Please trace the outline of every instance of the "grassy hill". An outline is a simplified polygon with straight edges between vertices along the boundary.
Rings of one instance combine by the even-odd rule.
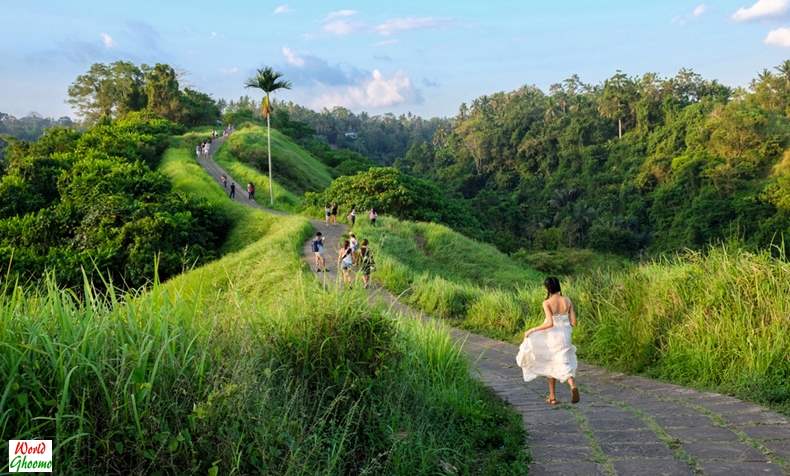
[[[318,191],[328,186],[332,179],[329,167],[277,130],[272,130],[272,162],[276,208],[292,211],[298,208],[303,193],[307,191]],[[249,182],[253,182],[256,186],[259,195],[263,200],[268,194],[268,162],[266,128],[252,124],[247,124],[232,134],[218,152],[215,159],[236,181],[244,186]]]
[[[50,283],[47,289],[9,289],[0,296],[0,364],[0,425],[4,437],[30,438],[48,435],[58,442],[55,471],[81,473],[322,474],[437,474],[451,470],[464,474],[522,474],[526,468],[520,419],[470,376],[468,366],[444,330],[415,321],[402,321],[369,304],[364,293],[323,290],[301,261],[301,245],[311,232],[308,221],[300,216],[277,217],[230,202],[222,190],[194,162],[191,155],[191,137],[176,141],[159,166],[179,191],[203,197],[223,211],[231,222],[223,258],[134,295],[97,294],[86,284],[84,301]]]
[[[704,253],[687,253],[668,259],[641,264],[620,264],[565,278],[562,290],[574,300],[581,321],[573,336],[583,359],[622,371],[646,374],[684,384],[714,389],[773,406],[784,413],[790,413],[790,330],[790,303],[785,297],[790,295],[790,263],[773,258],[768,251],[757,254],[729,246],[711,248]],[[378,266],[373,279],[430,314],[453,320],[453,325],[519,343],[525,330],[543,320],[541,303],[545,296],[540,273],[523,268],[493,247],[478,243],[438,225],[400,221],[386,216],[376,228],[362,222],[355,230],[358,237],[371,239]]]

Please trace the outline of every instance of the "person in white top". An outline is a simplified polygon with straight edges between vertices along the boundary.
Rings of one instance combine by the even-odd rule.
[[[555,277],[549,277],[543,282],[547,292],[547,298],[543,303],[545,318],[543,323],[526,331],[516,359],[517,364],[522,368],[524,381],[530,381],[540,375],[548,378],[549,395],[546,401],[551,405],[557,404],[555,388],[557,380],[568,383],[571,390],[571,403],[578,403],[580,399],[579,391],[575,379],[577,364],[576,349],[572,342],[572,329],[577,323],[576,312],[570,299],[562,295],[559,280]]]

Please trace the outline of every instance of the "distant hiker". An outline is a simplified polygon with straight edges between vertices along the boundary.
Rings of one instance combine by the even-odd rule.
[[[577,318],[573,304],[570,299],[562,295],[559,280],[555,277],[549,277],[543,282],[547,292],[547,299],[543,301],[544,323],[527,331],[516,358],[517,364],[522,368],[524,381],[530,381],[539,376],[545,376],[548,380],[549,394],[546,402],[551,405],[557,405],[555,389],[556,381],[568,382],[572,396],[571,403],[578,403],[580,399],[579,392],[575,380],[577,365],[576,349],[572,342],[572,329],[577,325]]]
[[[255,187],[254,186],[251,182],[247,184],[248,200],[254,200],[255,191]]]
[[[331,218],[332,224],[337,224],[337,222],[338,206],[336,202],[333,202],[331,206]]]
[[[355,223],[356,217],[356,211],[354,206],[352,206],[351,210],[348,216],[348,219],[350,223],[351,227],[353,227]]]
[[[236,199],[235,198],[236,185],[235,182],[231,182],[230,189],[229,197],[232,199]]]
[[[220,180],[223,186],[223,188],[227,190],[227,178],[225,174],[222,174],[220,178]]]
[[[203,152],[205,156],[209,156],[210,154],[210,142],[206,141],[208,142],[205,142],[203,148]]]
[[[370,212],[369,213],[369,218],[371,225],[375,226],[377,221],[378,215],[375,209],[376,208],[371,208]]]
[[[197,159],[200,159],[201,157],[201,147],[199,143],[196,147],[196,153]]]
[[[358,262],[357,258],[357,254],[359,247],[359,243],[354,233],[349,234],[349,240],[352,251],[352,261],[355,266]]]
[[[375,263],[369,247],[368,239],[363,239],[361,243],[360,252],[360,264],[361,262],[360,272],[363,278],[364,288],[368,288],[370,284],[370,275],[375,269]]]
[[[342,271],[342,275],[344,284],[352,285],[351,269],[353,266],[353,260],[352,256],[353,252],[349,240],[345,240],[343,246],[338,254],[338,266]]]
[[[313,241],[312,242],[312,250],[314,254],[315,261],[316,267],[316,272],[327,271],[326,266],[325,260],[323,255],[324,251],[324,239],[321,232],[317,232]]]
[[[332,210],[331,206],[328,202],[325,206],[325,221],[327,225],[329,225],[331,220],[331,210]]]

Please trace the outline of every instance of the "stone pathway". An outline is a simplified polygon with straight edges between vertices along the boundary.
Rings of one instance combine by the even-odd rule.
[[[478,378],[520,413],[528,433],[528,445],[533,461],[528,471],[534,475],[740,475],[790,475],[790,419],[759,406],[714,393],[699,391],[638,376],[631,376],[580,363],[577,376],[583,399],[577,406],[565,403],[550,408],[544,401],[547,392],[545,382],[538,380],[525,384],[515,363],[517,346],[449,327],[449,331],[473,364]],[[326,237],[326,259],[331,271],[320,275],[325,284],[337,283],[336,257],[339,241],[347,231],[346,225],[330,226],[319,220],[311,220],[314,228]],[[388,304],[393,311],[412,318],[428,319],[423,314],[405,305],[385,289],[373,288],[370,298]],[[209,157],[199,162],[217,180],[224,171]],[[558,386],[558,397],[562,403],[570,400],[568,386]],[[246,199],[246,191],[236,195],[236,201],[259,208],[266,208]],[[314,269],[309,240],[304,247],[304,260]],[[283,212],[268,210],[282,216]],[[264,191],[265,183],[257,187]]]

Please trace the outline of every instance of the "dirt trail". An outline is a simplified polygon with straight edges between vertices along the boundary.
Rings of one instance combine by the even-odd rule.
[[[626,375],[580,362],[577,377],[582,393],[582,402],[576,405],[564,403],[552,408],[545,403],[546,385],[542,379],[525,384],[515,363],[516,346],[447,326],[448,330],[472,363],[477,377],[520,413],[529,435],[527,443],[534,459],[529,469],[531,475],[693,475],[790,475],[790,419],[759,406],[715,393],[699,391],[642,377]],[[328,285],[337,283],[337,253],[340,238],[348,231],[346,225],[328,225],[319,220],[311,220],[312,226],[326,237],[326,261],[331,271],[317,276]],[[375,287],[370,289],[371,299],[380,300],[402,315],[422,319],[429,319],[420,312],[406,305],[385,289]],[[209,156],[198,161],[217,181],[224,172]],[[268,209],[246,199],[246,190],[237,190],[236,201],[280,215],[285,213]],[[304,260],[315,270],[309,239],[304,245]],[[567,386],[558,387],[558,397],[562,403],[571,400]],[[221,145],[221,139],[215,142],[210,155]],[[265,189],[265,184],[259,184],[259,190]]]

